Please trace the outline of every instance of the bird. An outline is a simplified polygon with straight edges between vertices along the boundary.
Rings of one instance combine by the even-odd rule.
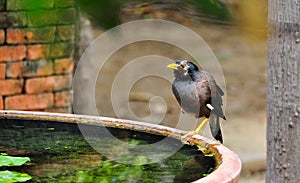
[[[222,109],[223,104],[222,97],[224,93],[220,86],[216,84],[216,82],[212,75],[209,72],[199,69],[197,65],[187,60],[178,60],[173,63],[167,65],[167,67],[173,69],[174,73],[175,79],[172,84],[172,90],[174,95],[182,110],[182,111],[195,117],[196,118],[204,118],[200,125],[192,132],[197,135],[204,126],[209,121],[211,133],[214,138],[222,143],[223,143],[223,138],[220,123],[220,118],[226,120],[225,116]]]

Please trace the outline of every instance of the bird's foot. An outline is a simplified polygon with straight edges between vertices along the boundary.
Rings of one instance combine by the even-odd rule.
[[[195,131],[189,131],[191,132],[187,132],[185,135],[181,136],[181,142],[184,144],[190,144],[188,145],[192,144],[190,142],[191,138],[193,138],[193,136],[199,134]]]

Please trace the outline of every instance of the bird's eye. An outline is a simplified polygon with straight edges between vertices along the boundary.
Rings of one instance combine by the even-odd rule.
[[[184,68],[186,67],[186,61],[185,63],[184,61],[180,63],[180,65],[183,69]]]
[[[188,71],[189,67],[189,65],[188,65],[186,60],[185,60],[181,62],[180,65],[185,71]]]

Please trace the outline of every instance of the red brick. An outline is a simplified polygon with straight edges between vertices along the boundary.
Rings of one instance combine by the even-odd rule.
[[[62,91],[64,92],[59,92],[54,94],[54,106],[57,107],[66,107],[70,106],[72,99],[72,97],[71,92],[67,91]]]
[[[25,67],[23,74],[24,77],[30,77],[45,76],[52,75],[53,73],[53,62],[51,61],[44,60],[41,60],[37,61],[28,61]]]
[[[6,73],[6,64],[0,64],[0,79],[5,79]]]
[[[35,35],[31,32],[27,32],[23,30],[19,29],[8,29],[7,32],[7,43],[11,44],[12,42],[12,44],[21,43],[25,43],[28,39],[31,40],[34,36]]]
[[[3,44],[5,40],[5,35],[4,30],[0,30],[0,44]]]
[[[54,6],[58,8],[73,7],[74,7],[74,5],[76,1],[72,0],[55,0],[54,2]]]
[[[26,47],[24,45],[20,45],[18,46],[4,46],[0,47],[0,62],[16,61],[20,61],[26,58]]]
[[[6,80],[0,80],[0,95],[5,96],[17,94],[20,94],[22,92],[23,80],[8,79]]]
[[[9,78],[15,78],[28,77],[47,76],[53,74],[53,62],[51,61],[44,60],[41,60],[37,61],[29,61],[19,62],[7,63],[7,72],[6,76]]]
[[[38,44],[40,45],[30,45],[27,47],[28,51],[28,59],[31,60],[35,60],[43,58],[47,58],[48,54],[49,56],[50,46],[48,45],[44,45]]]
[[[44,28],[37,28],[17,29],[8,29],[7,32],[7,40],[6,40],[8,44],[12,44],[29,43],[48,43],[53,42],[53,41],[55,37],[55,27],[46,27]]]
[[[34,110],[50,108],[53,106],[53,100],[54,98],[53,93],[44,93],[46,94],[32,95],[20,95],[8,97],[5,98],[5,109],[8,110]]]
[[[73,56],[74,52],[74,42],[59,42],[57,43],[58,42],[51,44],[50,48],[50,52],[49,56],[52,58],[65,57],[69,57]]]
[[[56,39],[54,40],[59,41],[74,40],[75,38],[75,34],[76,30],[75,25],[63,25],[61,26],[57,26],[57,30]]]
[[[38,60],[40,61],[36,61],[28,62],[26,69],[24,73],[24,76],[27,77],[46,76],[48,76],[53,74],[53,63],[52,61],[42,60]]]
[[[39,9],[37,10],[43,9],[41,10],[52,8],[54,5],[54,1],[52,0],[41,0],[37,1],[33,0],[8,0],[7,2],[5,1],[6,2],[6,6],[7,10],[13,10],[11,11],[22,10],[34,10]],[[67,4],[65,3],[64,3],[62,4]]]
[[[68,75],[64,76],[51,76],[47,77],[35,78],[29,79],[26,81],[25,88],[26,93],[30,94],[43,93],[41,92],[52,91],[59,91],[67,89],[70,89],[72,84],[72,79],[71,75]]]
[[[74,64],[74,63],[72,59],[57,59],[59,60],[55,60],[54,65],[54,70],[55,74],[73,73],[71,72],[73,72]]]
[[[73,6],[72,8],[58,8],[56,12],[57,17],[60,17],[58,18],[57,19],[57,24],[70,24],[74,23],[74,22],[76,19],[76,10]]]
[[[0,110],[3,110],[4,109],[4,105],[3,98],[0,94]]]
[[[24,68],[24,64],[25,66],[24,62],[15,62],[13,63],[9,63],[7,64],[7,68],[6,70],[7,74],[6,74],[8,78],[18,78],[22,77],[23,72]]]

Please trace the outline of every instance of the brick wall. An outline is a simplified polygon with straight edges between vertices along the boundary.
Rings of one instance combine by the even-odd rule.
[[[72,97],[71,95],[72,75],[74,63],[73,61],[75,34],[75,21],[76,13],[74,0],[0,0],[0,110],[4,109],[9,110],[29,110],[59,112],[71,112],[71,103]]]

